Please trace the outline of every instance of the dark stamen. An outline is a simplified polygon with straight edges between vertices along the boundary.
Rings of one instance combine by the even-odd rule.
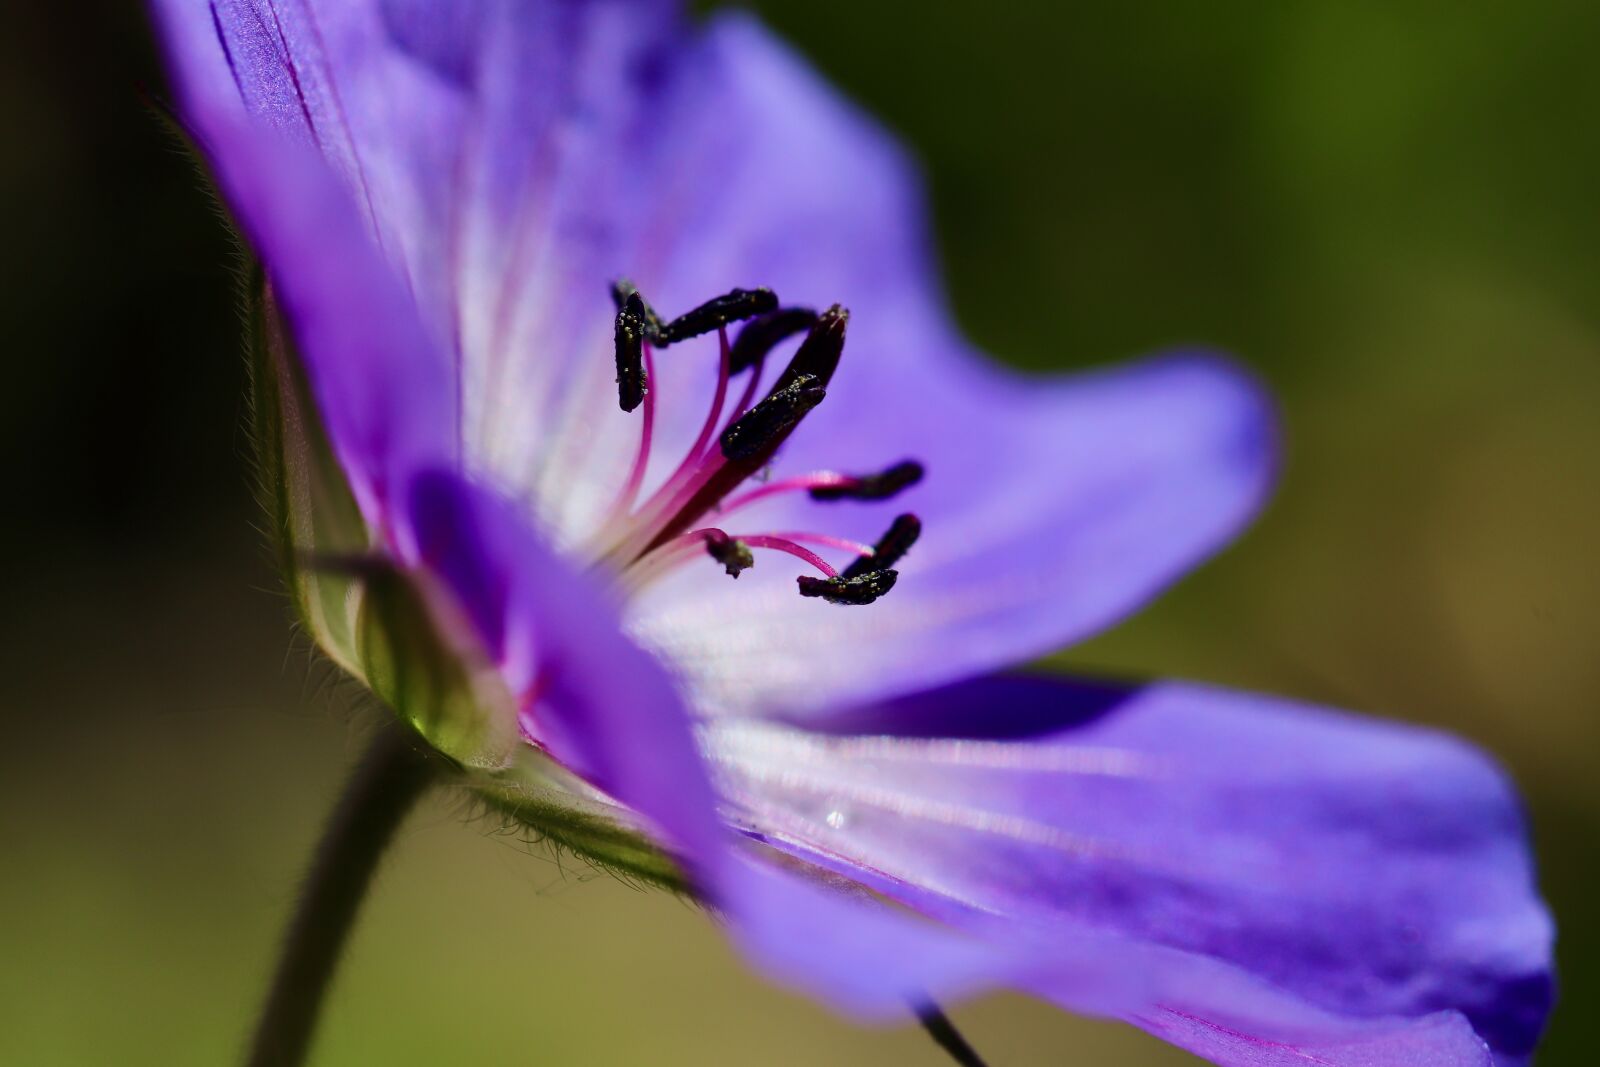
[[[737,579],[742,571],[754,567],[754,558],[751,549],[744,541],[733,538],[719,530],[706,531],[705,541],[708,554],[721,565],[729,576]]]
[[[833,604],[855,606],[871,604],[892,589],[898,577],[898,571],[890,569],[871,571],[853,576],[840,575],[832,578],[820,578],[804,575],[797,577],[800,596],[814,598],[819,597]]]
[[[725,462],[661,528],[654,539],[643,549],[646,553],[685,531],[736,486],[742,483],[768,462],[793,429],[796,422],[792,421],[759,435],[754,434],[755,425],[741,426],[767,402],[763,401],[724,432],[722,452]],[[821,393],[838,364],[844,344],[848,312],[836,305],[819,318],[768,395],[769,401],[781,392],[793,388],[802,376],[809,380],[806,388],[816,390],[810,406],[821,400]],[[737,457],[728,450],[728,437],[738,429],[749,449],[739,448]],[[759,445],[752,443],[757,435],[762,439]],[[798,411],[795,420],[806,412]]]
[[[752,319],[740,331],[731,347],[729,373],[736,376],[760,361],[774,348],[789,337],[811,328],[819,317],[813,309],[796,307],[780,309]]]
[[[660,345],[665,346],[710,332],[735,321],[746,319],[772,311],[777,308],[777,298],[771,289],[763,288],[747,290],[735,288],[726,294],[712,299],[692,310],[668,322],[660,328]]]
[[[826,387],[838,366],[844,345],[849,312],[835,304],[819,317],[773,388],[774,392],[785,388],[799,376],[808,375],[815,377],[819,385]]]
[[[841,577],[849,579],[890,568],[900,561],[919,538],[922,529],[920,519],[910,513],[898,516],[874,547],[874,553],[870,556],[860,556],[841,572]]]
[[[629,413],[641,404],[649,386],[643,363],[643,345],[647,338],[647,308],[637,290],[630,290],[624,297],[615,322],[615,356],[620,408]]]
[[[618,278],[610,284],[610,294],[616,310],[620,311],[626,303],[629,296],[638,291],[636,286],[627,278]]]
[[[614,304],[619,311],[624,307],[630,295],[638,294],[643,308],[646,327],[646,339],[658,344],[662,325],[661,319],[658,314],[630,280],[623,278],[613,282],[611,286],[611,295]]]
[[[877,474],[859,476],[839,485],[813,487],[808,491],[811,498],[818,501],[834,501],[844,499],[871,501],[887,500],[920,481],[924,475],[923,465],[915,461],[907,460],[896,464]]]
[[[770,446],[825,397],[825,391],[811,374],[801,374],[781,390],[775,390],[739,419],[722,434],[720,443],[723,456],[730,461],[748,460]]]

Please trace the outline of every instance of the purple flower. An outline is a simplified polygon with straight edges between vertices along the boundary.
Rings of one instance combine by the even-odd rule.
[[[757,968],[860,1018],[895,1018],[910,1004],[1007,985],[1075,1010],[1123,1019],[1221,1064],[1515,1064],[1530,1055],[1551,1002],[1550,923],[1536,895],[1519,809],[1505,778],[1480,753],[1437,734],[1271,699],[1176,683],[1116,685],[993,673],[1117,622],[1241,529],[1267,494],[1275,466],[1272,415],[1258,388],[1225,361],[1187,353],[1075,378],[1023,379],[985,363],[953,331],[934,282],[914,174],[891,142],[746,17],[689,24],[671,2],[158,0],[183,116],[265,271],[258,383],[268,480],[300,610],[329,654],[386,698],[494,804],[597,861],[689,890],[715,909]]]

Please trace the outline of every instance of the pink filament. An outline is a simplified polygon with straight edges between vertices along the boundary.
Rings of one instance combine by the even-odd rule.
[[[702,455],[714,431],[725,401],[730,377],[730,347],[726,327],[718,328],[719,342],[719,371],[713,399],[705,421],[695,442],[679,467],[680,472]]]
[[[630,573],[631,588],[636,592],[696,557],[705,554],[708,534],[729,537],[721,528],[707,527],[687,532],[665,542],[639,561],[639,565]],[[874,550],[871,546],[831,536],[806,532],[748,535],[731,539],[743,541],[749,547],[780,551],[798,558],[814,567],[827,578],[837,577],[838,571],[820,557],[796,542],[807,541],[848,550],[859,555],[871,556]]]
[[[789,541],[810,543],[849,551],[859,556],[872,557],[876,551],[872,545],[840,537],[820,533],[783,531],[759,536],[764,536]],[[743,537],[747,543],[754,544],[754,539],[750,537]]]
[[[726,461],[719,451],[713,450],[704,457],[698,467],[663,484],[637,511],[623,536],[604,554],[624,565],[634,562],[634,557],[652,540],[655,533],[666,519],[677,513]]]
[[[719,328],[720,355],[718,377],[711,405],[698,436],[678,466],[664,483],[664,488],[676,485],[697,461],[701,459],[723,409],[729,383],[730,347],[725,326]]]
[[[737,538],[752,548],[764,548],[785,552],[810,564],[825,576],[829,578],[837,577],[838,572],[821,557],[791,540],[781,537],[766,535],[754,535]]]
[[[784,493],[815,488],[830,488],[855,483],[857,478],[835,472],[816,472],[779,480],[757,488],[729,499],[720,508],[718,513],[724,515],[771,496]]]
[[[629,476],[610,511],[611,516],[625,515],[631,507],[643,482],[652,447],[655,418],[656,383],[652,347],[647,343],[642,346],[647,387],[644,396],[644,408],[640,444]]]
[[[624,546],[634,545],[642,532],[647,532],[659,519],[675,514],[681,500],[684,504],[722,462],[721,454],[711,455],[707,447],[723,409],[728,388],[731,349],[724,326],[719,331],[719,373],[712,403],[699,435],[678,466],[639,508],[629,533],[607,553],[619,553]],[[630,480],[630,491],[625,498],[630,507],[639,486]],[[613,511],[612,515],[620,517],[623,512]],[[637,473],[642,477],[642,466]]]
[[[726,426],[730,426],[749,409],[754,400],[764,369],[765,355],[761,355],[750,368],[750,376],[738,402],[735,406]]]
[[[678,513],[725,463],[719,449],[709,449],[697,457],[693,449],[673,475],[665,481],[639,509],[629,533],[607,551],[606,556],[627,562],[631,554],[647,543],[650,528]],[[764,354],[752,365],[746,387],[724,425],[724,431],[740,418],[751,406],[759,386],[765,362]],[[730,350],[724,327],[720,332],[722,344],[722,372],[719,376],[718,399],[714,409],[719,412],[729,377]],[[692,466],[697,458],[699,466]]]

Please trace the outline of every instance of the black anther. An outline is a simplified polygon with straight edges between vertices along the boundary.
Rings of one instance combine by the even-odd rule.
[[[924,467],[916,461],[907,460],[896,464],[877,474],[857,476],[842,484],[831,486],[820,486],[809,489],[810,498],[820,501],[832,501],[846,499],[869,501],[887,500],[920,481],[924,475]]]
[[[826,387],[838,366],[844,345],[849,312],[835,304],[819,317],[774,387],[774,392],[786,387],[799,376],[808,375],[814,377],[819,385]]]
[[[661,326],[659,343],[664,346],[707,333],[733,322],[754,317],[775,310],[778,304],[776,295],[768,288],[746,290],[737,288],[724,295],[716,297]]]
[[[611,295],[614,304],[619,311],[624,307],[630,295],[638,294],[643,310],[643,317],[646,325],[645,340],[659,344],[662,322],[658,314],[630,280],[622,277],[611,284]]]
[[[721,565],[729,576],[737,579],[742,571],[754,567],[754,559],[752,551],[744,541],[733,538],[719,530],[708,530],[705,535],[705,542],[708,554]]]
[[[872,556],[858,556],[840,575],[845,578],[853,578],[894,566],[902,559],[919,538],[922,527],[919,517],[910,513],[897,516],[889,528],[876,544]]]
[[[779,309],[752,319],[743,326],[731,346],[729,370],[730,374],[737,375],[764,359],[773,348],[795,334],[808,330],[816,323],[818,316],[813,309],[799,307]]]
[[[773,443],[825,397],[825,391],[811,374],[801,374],[784,388],[773,391],[741,417],[722,434],[720,444],[724,457],[731,461],[748,460]]]
[[[821,598],[833,604],[856,606],[870,604],[889,592],[894,586],[898,576],[898,571],[888,569],[871,571],[853,576],[840,575],[832,578],[820,578],[804,575],[797,578],[800,595],[805,597]]]
[[[637,290],[631,290],[624,296],[615,321],[615,357],[620,408],[629,413],[641,404],[649,387],[644,367],[642,347],[647,338],[646,306]]]

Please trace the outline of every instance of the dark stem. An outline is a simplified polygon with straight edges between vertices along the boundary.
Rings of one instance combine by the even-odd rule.
[[[283,944],[276,971],[249,1050],[248,1067],[298,1067],[304,1061],[324,998],[361,902],[386,846],[412,806],[435,778],[439,761],[420,752],[416,738],[398,724],[385,722],[353,772],[329,818],[315,852]]]
[[[965,1067],[986,1067],[985,1062],[972,1047],[940,1008],[931,1002],[925,1002],[917,1006],[916,1013],[918,1020],[937,1045],[951,1056],[953,1061]]]

